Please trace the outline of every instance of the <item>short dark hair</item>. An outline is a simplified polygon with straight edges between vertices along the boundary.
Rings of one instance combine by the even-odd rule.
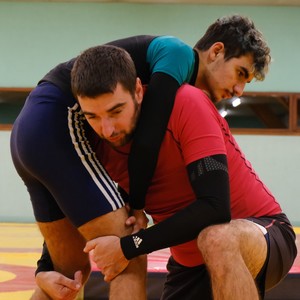
[[[252,20],[247,17],[239,15],[232,15],[219,18],[212,24],[208,28],[204,36],[196,43],[195,48],[201,51],[208,50],[215,42],[223,42],[225,49],[225,60],[229,60],[230,58],[239,57],[251,53],[254,59],[254,75],[257,80],[264,80],[266,74],[270,63],[271,62],[270,49],[265,41],[261,32],[257,30]]]
[[[112,93],[115,89],[118,83],[123,84],[121,85],[133,95],[134,95],[136,84],[136,78],[137,78],[135,66],[128,52],[121,48],[109,45],[102,45],[100,46],[92,47],[82,52],[76,59],[71,72],[71,79],[72,91],[75,97],[80,96],[93,98],[104,93]]]

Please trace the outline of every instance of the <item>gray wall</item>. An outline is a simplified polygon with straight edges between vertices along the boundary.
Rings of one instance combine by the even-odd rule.
[[[269,75],[263,83],[251,83],[246,90],[253,91],[275,91],[300,92],[300,71],[300,7],[217,6],[165,4],[166,5],[152,4],[83,3],[23,2],[0,2],[0,87],[32,87],[53,66],[76,55],[86,48],[118,38],[138,34],[168,34],[177,36],[192,46],[204,32],[207,26],[220,16],[235,13],[240,13],[251,17],[264,34],[272,50],[273,61]],[[297,198],[300,194],[299,174],[300,166],[299,154],[300,144],[299,136],[244,136],[235,136],[248,157],[262,178],[274,193],[293,222],[300,225],[300,202]],[[13,168],[9,152],[9,131],[0,131],[0,221],[34,221],[29,199],[25,188]]]

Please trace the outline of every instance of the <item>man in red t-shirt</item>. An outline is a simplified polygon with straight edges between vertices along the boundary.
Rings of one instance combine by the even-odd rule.
[[[212,295],[214,299],[257,299],[264,296],[265,287],[270,288],[279,282],[288,272],[296,255],[295,236],[289,221],[272,194],[259,178],[245,157],[231,134],[226,121],[221,117],[213,104],[204,92],[188,85],[183,85],[177,92],[174,106],[160,151],[156,170],[146,198],[145,211],[153,218],[155,225],[121,238],[114,236],[102,237],[88,242],[85,251],[94,250],[94,257],[97,264],[102,270],[107,281],[111,280],[126,267],[131,258],[170,246],[172,255],[168,264],[169,271],[162,299],[211,299]],[[137,123],[143,96],[143,87],[137,78],[132,90],[124,83],[124,78],[118,79],[118,63],[110,67],[110,71],[106,70],[105,63],[99,59],[100,53],[110,58],[117,49],[97,47],[85,51],[77,60],[72,71],[72,84],[74,93],[76,94],[84,116],[100,138],[97,150],[97,156],[111,177],[127,193],[129,188],[127,162],[134,130]],[[245,80],[250,81],[254,76],[251,72],[253,63],[251,55],[245,55],[231,62],[237,68],[245,70]],[[102,82],[91,83],[96,74],[109,74]],[[210,288],[209,277],[211,278],[212,293]],[[86,65],[92,66],[86,71]]]

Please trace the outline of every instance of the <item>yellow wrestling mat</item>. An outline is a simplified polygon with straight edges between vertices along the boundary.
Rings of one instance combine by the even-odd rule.
[[[42,247],[43,239],[36,225],[34,224],[25,224],[1,223],[0,226],[0,300],[25,300],[30,299],[35,287],[34,274],[36,266],[36,261],[39,259]]]
[[[29,300],[34,290],[35,286],[34,274],[36,267],[36,262],[40,256],[42,248],[43,239],[36,224],[0,223],[0,300]],[[299,244],[300,227],[295,228],[295,230],[298,235],[298,242]]]

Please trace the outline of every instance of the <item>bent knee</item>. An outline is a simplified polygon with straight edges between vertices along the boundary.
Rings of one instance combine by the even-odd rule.
[[[126,209],[127,208],[123,207],[116,210],[100,216],[84,224],[78,228],[81,234],[88,240],[98,237],[106,235],[110,235],[123,236],[127,234],[130,234],[132,230],[127,226],[125,224],[126,219],[128,218],[128,214]]]
[[[233,247],[235,243],[234,242],[234,237],[232,233],[230,226],[231,225],[227,223],[225,224],[213,225],[206,228],[202,230],[198,236],[197,240],[197,244],[199,249],[201,253],[206,252],[211,252],[209,251],[217,252],[218,250],[223,251],[229,247]]]

